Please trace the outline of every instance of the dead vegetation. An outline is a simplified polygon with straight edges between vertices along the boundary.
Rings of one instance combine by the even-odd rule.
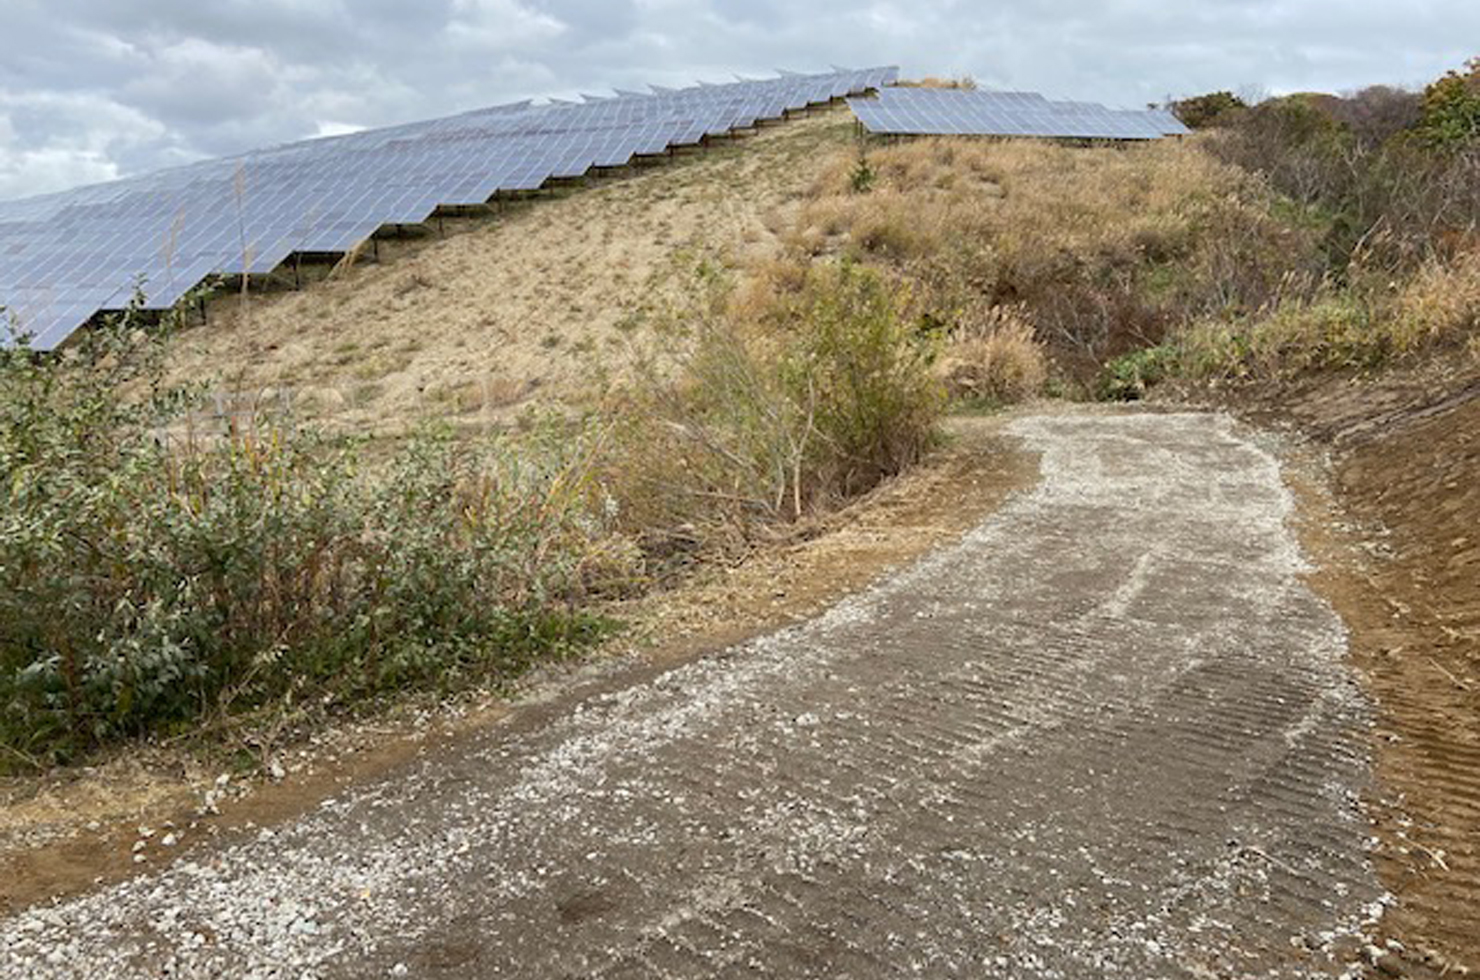
[[[1083,148],[1024,141],[997,142],[932,139],[838,153],[811,187],[788,247],[798,261],[845,255],[879,266],[913,284],[917,318],[949,339],[951,371],[971,389],[1016,397],[1032,394],[1046,379],[1069,391],[1087,391],[1106,359],[1159,342],[1173,325],[1200,316],[1258,307],[1283,290],[1303,288],[1315,267],[1292,276],[1291,257],[1311,254],[1311,243],[1301,230],[1273,217],[1274,195],[1257,181],[1186,144]],[[1016,325],[994,339],[988,336],[1003,324]],[[966,372],[965,360],[987,358]],[[996,381],[986,376],[1000,368],[1006,374]]]
[[[938,364],[938,372],[953,397],[963,401],[996,404],[1006,404],[1030,400],[1042,392],[1049,377],[1049,366],[1044,347],[1037,339],[1033,327],[1019,307],[996,306],[973,312],[974,317],[961,323],[956,329]]]

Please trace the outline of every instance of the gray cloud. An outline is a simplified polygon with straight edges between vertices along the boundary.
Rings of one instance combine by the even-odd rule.
[[[263,0],[5,0],[0,10],[6,57],[0,64],[0,200],[349,128],[382,125],[522,98],[760,74],[779,67],[801,70],[897,63],[909,74],[971,74],[985,84],[1129,105],[1218,88],[1257,87],[1268,91],[1345,90],[1376,82],[1419,85],[1476,53],[1464,46],[1480,34],[1480,7],[1471,0],[1410,0],[1404,4],[1335,0],[1111,0],[1093,5],[1077,0],[810,0]]]

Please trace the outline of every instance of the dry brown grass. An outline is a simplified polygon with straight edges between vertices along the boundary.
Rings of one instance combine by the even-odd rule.
[[[777,231],[788,228],[794,203],[814,178],[819,146],[844,146],[850,126],[840,113],[795,121],[740,142],[620,180],[515,207],[489,219],[448,223],[448,235],[379,243],[379,263],[364,249],[339,264],[330,277],[296,292],[254,293],[245,315],[232,300],[213,303],[208,324],[182,333],[171,357],[174,377],[204,380],[225,391],[290,391],[297,412],[337,430],[396,435],[426,418],[449,419],[464,428],[504,427],[527,413],[585,402],[625,369],[631,344],[687,288],[692,268],[704,258],[741,269],[763,266],[782,249]]]
[[[1047,352],[1019,307],[991,307],[969,318],[953,334],[947,347],[937,362],[936,370],[954,398],[1002,404],[1027,400],[1041,394],[1049,375]]]
[[[974,90],[978,87],[975,79],[970,76],[962,76],[954,78],[929,76],[916,80],[902,80],[898,83],[899,87]]]
[[[1459,340],[1480,351],[1480,332],[1480,253],[1468,252],[1448,261],[1432,260],[1424,265],[1399,293],[1392,325],[1394,347],[1401,352],[1414,351],[1425,345]]]
[[[1167,142],[1118,148],[1086,148],[1035,142],[927,139],[837,154],[813,182],[787,245],[800,262],[844,253],[888,268],[916,285],[917,313],[928,322],[957,331],[976,309],[1011,305],[1052,350],[1059,369],[1085,377],[1114,355],[1160,341],[1171,325],[1233,310],[1256,309],[1290,285],[1291,262],[1318,265],[1312,237],[1272,217],[1273,196],[1257,180],[1215,160],[1192,143]]]
[[[1044,240],[1046,250],[1067,247],[1080,254],[1093,249],[1131,252],[1146,245],[1165,248],[1169,235],[1190,234],[1186,226],[1212,198],[1244,192],[1260,196],[1250,180],[1188,145],[1168,142],[1122,148],[1083,148],[1028,141],[972,141],[930,138],[869,151],[866,159],[876,175],[874,194],[854,194],[850,182],[858,157],[843,154],[831,162],[811,188],[806,217],[818,216],[845,227],[895,205],[892,195],[902,195],[926,207],[950,205],[957,213],[950,224],[985,228],[1020,248]]]

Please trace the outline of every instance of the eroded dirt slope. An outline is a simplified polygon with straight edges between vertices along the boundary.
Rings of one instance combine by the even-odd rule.
[[[545,724],[486,736],[337,799],[274,835],[0,924],[0,973],[33,976],[294,976],[883,977],[917,972],[933,976],[1327,976],[1347,969],[1383,896],[1364,846],[1368,708],[1346,663],[1343,624],[1302,582],[1303,561],[1286,521],[1293,505],[1275,460],[1219,415],[1062,414],[1024,418],[1012,430],[1042,456],[1042,485],[1019,495],[960,542],[810,622],[640,681],[554,705]]]
[[[1480,379],[1470,370],[1437,363],[1362,383],[1329,378],[1293,392],[1266,394],[1263,418],[1281,417],[1330,451],[1337,510],[1325,522],[1346,525],[1345,537],[1356,549],[1333,555],[1321,583],[1353,630],[1353,655],[1366,674],[1380,708],[1377,744],[1383,839],[1381,868],[1398,901],[1385,924],[1410,950],[1410,967],[1441,975],[1460,967],[1480,972]]]

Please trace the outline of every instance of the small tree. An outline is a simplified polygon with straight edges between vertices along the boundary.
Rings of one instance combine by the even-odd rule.
[[[1248,107],[1246,102],[1238,96],[1229,91],[1218,91],[1172,102],[1171,108],[1174,113],[1184,124],[1193,129],[1202,129],[1226,124],[1229,114]]]
[[[1453,147],[1470,144],[1480,133],[1480,57],[1467,62],[1464,72],[1452,71],[1426,88],[1423,99],[1423,112],[1419,130],[1422,138],[1431,145],[1441,147]]]
[[[1400,88],[1375,84],[1330,104],[1330,111],[1337,121],[1345,125],[1363,148],[1378,147],[1395,136],[1411,129],[1419,123],[1423,113],[1423,99],[1419,93]]]

